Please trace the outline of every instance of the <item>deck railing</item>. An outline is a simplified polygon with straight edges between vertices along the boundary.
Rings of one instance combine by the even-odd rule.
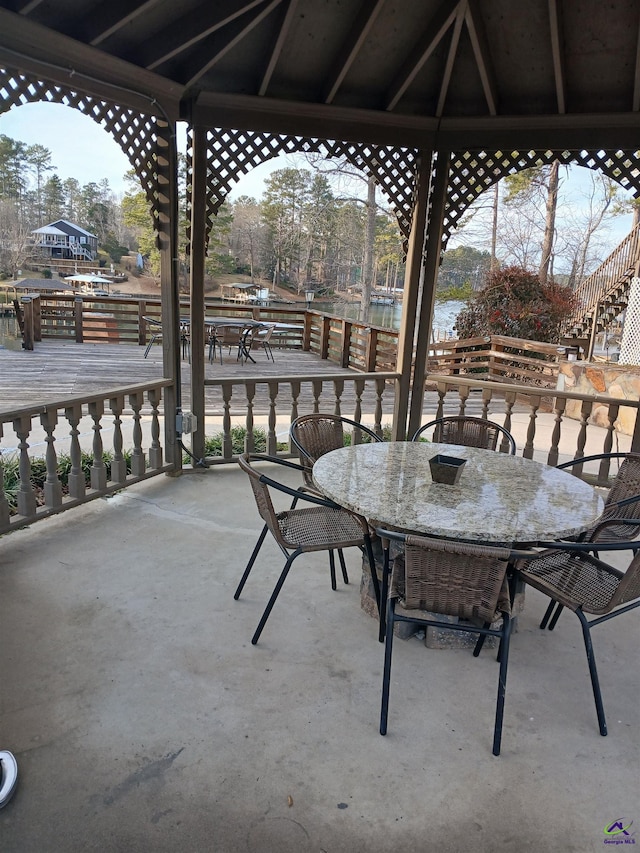
[[[301,376],[259,377],[228,379],[205,379],[205,386],[219,389],[220,406],[217,410],[207,409],[208,423],[219,423],[221,435],[221,455],[207,458],[209,464],[230,462],[236,459],[233,448],[232,427],[239,426],[245,431],[244,450],[248,453],[256,450],[255,432],[257,419],[265,422],[266,452],[272,455],[292,455],[288,434],[290,423],[302,414],[323,412],[346,416],[369,426],[382,437],[384,426],[391,426],[395,386],[400,377],[396,372],[383,373],[341,374],[324,374],[320,376]]]
[[[162,389],[172,385],[170,380],[162,379],[150,383],[134,385],[0,414],[0,439],[4,439],[4,449],[0,455],[0,534],[20,527],[121,489],[133,483],[173,470],[174,464],[165,462],[161,440],[161,409]],[[16,490],[9,490],[8,466],[16,466],[18,476]],[[111,434],[111,447],[106,453],[104,436],[108,430]],[[15,448],[6,447],[13,437]],[[66,477],[61,476],[61,468],[66,467]]]
[[[171,380],[163,380],[115,389],[5,413],[0,416],[0,433],[5,453],[0,458],[0,534],[121,489],[133,483],[175,469],[163,459],[161,395]],[[423,421],[447,414],[471,414],[496,420],[516,434],[519,455],[553,464],[590,453],[640,449],[640,428],[637,421],[634,436],[621,436],[614,429],[621,407],[640,408],[640,402],[494,382],[469,377],[428,374]],[[207,408],[207,432],[221,432],[221,455],[207,459],[208,464],[232,462],[236,457],[233,446],[233,426],[243,427],[245,451],[255,450],[257,425],[264,424],[267,453],[289,456],[288,425],[300,414],[323,411],[343,414],[373,427],[379,435],[391,424],[398,372],[375,373],[209,379],[204,384],[219,389],[218,403]],[[607,463],[574,473],[604,484],[612,470]],[[17,488],[10,494],[2,464],[19,468]],[[579,401],[580,421],[565,417],[569,401]],[[596,425],[591,419],[596,406],[604,413],[605,428]],[[105,456],[105,434],[110,433],[110,449]],[[538,429],[544,412],[545,429]],[[15,447],[6,447],[15,435]]]
[[[526,421],[518,447],[518,454],[528,459],[536,456],[550,465],[596,453],[609,453],[616,450],[640,452],[640,420],[637,416],[640,401],[612,398],[606,395],[587,395],[571,392],[537,390],[529,386],[515,385],[434,374],[427,374],[426,388],[436,390],[437,402],[434,416],[472,414],[497,421],[512,432],[515,409],[524,410]],[[636,411],[635,429],[632,436],[624,436],[616,432],[615,426],[620,410],[624,405]],[[552,413],[553,419],[550,437],[537,436],[538,419],[541,413]],[[597,465],[596,481],[605,485],[611,469],[609,460]],[[578,401],[580,411],[580,421],[566,419],[566,411],[569,401]],[[596,408],[601,409],[606,426],[602,427],[593,423],[593,414]],[[588,479],[592,476],[576,465],[572,472]]]

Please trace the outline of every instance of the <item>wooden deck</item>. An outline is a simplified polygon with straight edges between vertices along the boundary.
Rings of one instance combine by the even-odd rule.
[[[130,344],[81,344],[46,340],[36,344],[34,351],[0,348],[0,367],[2,378],[0,389],[0,414],[14,409],[64,400],[89,393],[93,393],[157,379],[163,377],[161,345],[154,345],[145,360],[144,348]],[[356,371],[343,368],[314,354],[297,350],[275,349],[275,362],[268,361],[262,349],[255,354],[256,364],[239,364],[234,354],[224,354],[223,362],[205,363],[205,379],[249,379],[262,380],[272,377],[305,377],[337,374],[353,377],[359,375]],[[206,386],[205,391],[205,407],[207,415],[221,415],[224,408],[220,386]],[[270,405],[269,388],[258,385],[254,401],[255,416],[267,415]],[[182,405],[185,410],[190,407],[190,370],[188,361],[182,360]],[[352,415],[355,398],[351,383],[345,383],[342,414]],[[312,410],[312,397],[310,383],[304,383],[299,401],[300,413]],[[286,410],[291,401],[291,388],[283,383],[278,390],[277,404],[279,411]],[[246,399],[242,388],[233,393],[232,414],[244,414]],[[393,389],[389,387],[385,392],[383,407],[385,418],[390,423],[393,406]],[[437,398],[435,391],[425,394],[424,413],[432,416],[436,412]],[[363,412],[374,412],[375,392],[372,386],[364,392]],[[470,394],[466,413],[479,415],[481,406],[480,394]],[[323,410],[333,411],[334,401],[332,386],[323,391]],[[457,404],[447,398],[447,410],[452,407],[450,414],[457,414]]]
[[[143,347],[129,344],[79,344],[46,340],[36,344],[34,351],[0,348],[0,368],[2,379],[0,386],[0,412],[50,401],[57,401],[84,394],[153,380],[163,376],[162,347],[154,344],[145,360]],[[235,352],[230,355],[223,353],[223,364],[218,360],[212,364],[206,361],[205,379],[239,379],[330,374],[355,375],[354,371],[340,368],[335,363],[320,359],[317,355],[296,350],[274,350],[275,363],[268,360],[262,349],[255,354],[256,364],[236,362]],[[188,361],[182,360],[183,405],[188,405],[190,397],[190,370]],[[208,387],[206,391],[206,408],[219,409],[219,389]]]

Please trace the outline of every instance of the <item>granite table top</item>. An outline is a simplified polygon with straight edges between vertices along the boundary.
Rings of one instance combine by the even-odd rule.
[[[313,466],[314,483],[327,497],[367,518],[372,524],[429,535],[478,542],[512,544],[536,540],[550,540],[576,535],[590,525],[602,512],[603,500],[591,486],[569,473],[529,459],[482,449],[455,445],[418,442],[383,442],[342,448],[323,455]],[[439,453],[467,459],[459,481],[456,485],[433,483],[428,460]]]

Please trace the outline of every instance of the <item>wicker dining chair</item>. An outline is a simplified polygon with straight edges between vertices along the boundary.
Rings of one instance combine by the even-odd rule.
[[[591,526],[577,537],[578,541],[586,541],[596,543],[627,541],[634,539],[640,534],[640,525],[634,528],[626,524],[618,525],[610,523],[616,519],[640,518],[640,453],[631,453],[613,452],[592,455],[575,459],[555,466],[559,469],[566,469],[580,465],[581,470],[585,463],[618,459],[622,460],[616,475],[611,483],[602,514]],[[640,541],[636,547],[640,547]]]
[[[411,441],[418,441],[428,429],[433,428],[432,441],[438,443],[443,443],[482,448],[516,454],[516,446],[514,438],[506,428],[492,421],[481,418],[462,416],[452,416],[435,419],[421,426],[412,437]]]
[[[250,331],[247,337],[246,345],[249,350],[253,350],[262,348],[265,352],[267,359],[275,362],[272,348],[270,342],[276,326],[272,324],[265,327],[258,327]]]
[[[391,667],[395,623],[401,621],[479,635],[473,655],[478,656],[485,636],[500,637],[498,656],[500,663],[492,752],[497,756],[500,752],[511,626],[511,610],[507,574],[513,552],[506,549],[397,533],[377,527],[376,532],[383,542],[384,576],[389,574],[390,541],[396,540],[404,544],[404,559],[394,558],[387,601],[385,647],[380,726],[380,733],[385,736],[387,729]],[[446,622],[437,616],[453,616],[463,620],[457,623]],[[411,611],[421,611],[417,616]]]
[[[608,734],[591,635],[591,628],[640,606],[640,553],[635,553],[627,569],[623,572],[592,555],[594,545],[588,542],[582,543],[559,542],[550,544],[532,558],[518,560],[515,564],[515,576],[551,598],[551,602],[539,626],[553,630],[561,611],[566,607],[575,613],[581,624],[600,732],[604,736]],[[628,541],[598,544],[599,550],[614,551],[636,550],[638,542]],[[608,523],[632,530],[640,523],[640,519],[615,519],[603,523],[603,533]],[[585,613],[598,617],[589,621]],[[554,606],[557,610],[549,622]]]
[[[312,471],[313,464],[325,453],[341,448],[345,445],[345,437],[349,434],[352,445],[362,443],[364,437],[370,442],[379,442],[383,440],[374,430],[354,420],[338,415],[315,413],[300,416],[293,421],[290,428],[290,436],[291,442],[298,452],[300,463],[304,469],[303,475],[306,486],[313,488]]]
[[[332,552],[350,547],[358,547],[367,554],[371,570],[375,575],[375,566],[368,526],[364,520],[324,498],[311,494],[304,494],[274,479],[255,467],[255,462],[264,461],[302,472],[302,467],[290,461],[259,454],[243,454],[238,460],[240,466],[248,475],[260,515],[265,523],[234,595],[234,599],[238,600],[266,536],[270,532],[286,558],[285,564],[251,641],[255,646],[267,621],[294,560],[302,554],[318,551],[328,551],[330,558],[331,582],[332,589],[336,589],[335,563]],[[288,495],[311,504],[305,507],[276,512],[272,499],[272,491]]]
[[[379,442],[383,440],[374,430],[354,420],[339,415],[316,413],[299,416],[290,425],[290,442],[297,450],[302,471],[303,484],[298,491],[320,494],[313,483],[312,470],[314,462],[326,453],[344,447],[347,434],[354,445],[360,443],[365,435],[370,442]],[[384,612],[381,602],[380,586],[377,573],[372,571],[372,584],[381,619],[380,624],[380,640],[383,640]],[[348,584],[348,576],[343,556],[340,550],[338,551],[344,582]],[[362,518],[362,523],[366,525],[366,520]]]

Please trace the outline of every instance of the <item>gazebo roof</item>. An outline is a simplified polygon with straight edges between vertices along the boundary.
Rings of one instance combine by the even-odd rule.
[[[184,0],[180,3],[66,0],[57,4],[33,0],[0,0],[0,60],[29,74],[83,89],[141,110],[210,127],[229,127],[432,149],[464,150],[495,147],[634,148],[640,126],[640,4],[635,0],[530,0],[524,4],[507,0],[241,0]]]

